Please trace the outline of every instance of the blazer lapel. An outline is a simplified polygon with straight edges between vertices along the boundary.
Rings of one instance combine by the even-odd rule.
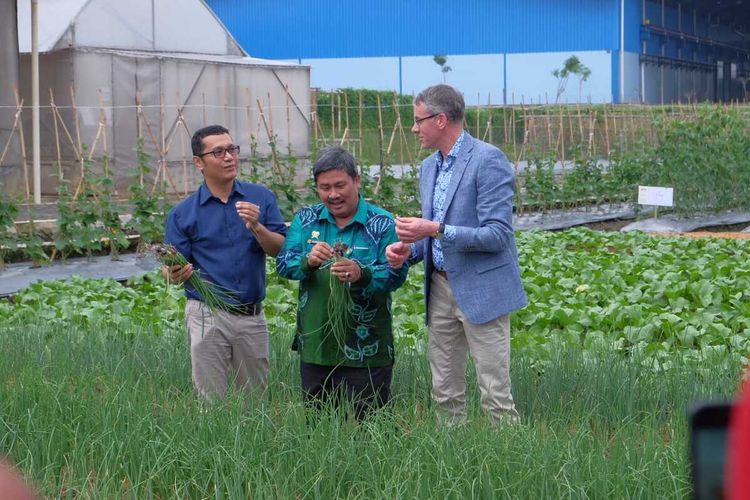
[[[465,172],[472,155],[473,145],[473,137],[466,133],[458,155],[453,165],[453,171],[446,195],[444,210],[446,214],[452,202],[458,186]]]
[[[437,173],[437,169],[436,165],[437,159],[437,153],[433,153],[421,164],[420,179],[420,184],[422,204],[422,217],[429,219],[431,219],[433,215],[433,203],[434,189]]]

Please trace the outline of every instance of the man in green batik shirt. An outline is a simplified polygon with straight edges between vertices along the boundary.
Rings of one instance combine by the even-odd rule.
[[[394,356],[390,292],[401,286],[407,277],[407,269],[391,269],[385,256],[385,247],[397,241],[394,219],[390,213],[364,200],[359,194],[360,178],[353,156],[339,146],[323,149],[313,168],[313,176],[321,203],[301,209],[294,217],[284,245],[277,257],[277,271],[281,276],[300,281],[298,298],[297,331],[292,348],[300,353],[300,372],[305,401],[308,406],[317,407],[330,400],[337,402],[338,396],[343,395],[353,403],[357,419],[362,419],[369,410],[381,407],[389,400]]]

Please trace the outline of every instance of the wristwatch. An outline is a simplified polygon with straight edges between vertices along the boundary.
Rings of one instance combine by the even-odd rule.
[[[433,237],[438,240],[442,240],[444,236],[445,232],[445,223],[441,222],[437,231]]]

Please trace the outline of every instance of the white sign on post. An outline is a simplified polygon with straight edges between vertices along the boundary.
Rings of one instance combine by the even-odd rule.
[[[673,206],[673,188],[666,187],[638,186],[638,204],[644,205],[661,206],[665,206],[669,207]]]

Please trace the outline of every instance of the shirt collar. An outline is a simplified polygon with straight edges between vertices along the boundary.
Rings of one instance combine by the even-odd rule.
[[[352,219],[346,224],[348,225],[353,222],[357,222],[364,226],[367,224],[367,203],[360,193],[358,196],[358,204],[357,209]],[[331,223],[335,224],[336,222],[334,217],[330,213],[326,205],[322,204],[323,208],[319,216],[318,220],[326,220]]]
[[[461,134],[459,136],[454,144],[450,150],[447,156],[449,158],[455,159],[458,155],[460,151],[463,140],[466,134],[466,130],[462,130]],[[445,159],[441,151],[438,150],[439,160],[441,164]]]
[[[204,181],[200,186],[198,190],[199,204],[203,205],[210,199],[214,197],[210,190]],[[230,198],[235,192],[245,197],[245,193],[240,183],[235,180],[233,183],[233,187]]]

